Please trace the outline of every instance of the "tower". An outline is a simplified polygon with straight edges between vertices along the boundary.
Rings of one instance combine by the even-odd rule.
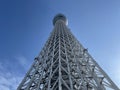
[[[71,33],[67,26],[67,19],[63,14],[59,14],[54,17],[53,22],[54,28],[50,36],[45,45],[38,56],[35,58],[33,63],[31,67],[22,81],[17,90],[119,90],[117,86],[114,83],[102,69],[91,56],[88,52]]]

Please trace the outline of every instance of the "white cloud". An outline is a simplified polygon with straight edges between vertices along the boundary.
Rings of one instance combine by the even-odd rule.
[[[28,70],[29,66],[29,62],[28,61],[24,56],[20,55],[16,57],[15,58],[22,67],[26,70]]]
[[[16,90],[19,84],[23,78],[23,76],[13,74],[17,71],[12,71],[8,69],[10,68],[6,68],[7,66],[2,62],[0,62],[0,90]],[[13,65],[13,67],[14,67],[14,66]]]
[[[22,79],[22,77],[13,75],[13,74],[8,71],[9,72],[1,72],[0,70],[0,89],[3,90],[16,90],[16,89],[18,85]]]
[[[8,87],[1,85],[0,84],[0,89],[3,90],[10,90],[9,87]]]

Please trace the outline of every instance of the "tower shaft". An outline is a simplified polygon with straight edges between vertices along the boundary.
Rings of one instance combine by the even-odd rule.
[[[67,25],[67,21],[64,15],[59,14],[53,19],[54,29],[51,34],[45,45],[39,55],[34,59],[34,63],[33,64],[29,70],[21,83],[17,89],[18,90],[119,90],[117,86],[114,83],[108,76],[101,68],[91,56],[88,52],[79,42],[72,34],[70,30],[68,29]]]

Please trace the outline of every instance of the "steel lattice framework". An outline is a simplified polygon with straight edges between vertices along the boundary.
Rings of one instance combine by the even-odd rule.
[[[59,14],[55,16],[53,20],[54,29],[51,34],[45,45],[39,55],[34,60],[34,62],[24,78],[21,83],[17,89],[18,90],[119,90],[118,88],[108,76],[101,68],[91,56],[88,52],[71,33],[67,26],[67,20],[65,16],[61,14]]]

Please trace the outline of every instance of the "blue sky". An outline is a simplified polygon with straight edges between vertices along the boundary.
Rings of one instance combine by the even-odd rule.
[[[41,49],[44,45],[50,34],[50,33],[53,29],[52,20],[54,16],[58,13],[63,13],[68,19],[68,26],[71,30],[71,31],[74,35],[82,44],[85,48],[88,48],[88,51],[103,69],[118,86],[119,88],[120,86],[120,0],[65,0],[0,0],[0,89],[3,90],[15,90],[23,78],[25,74],[28,70],[33,61],[34,57],[38,55]]]

